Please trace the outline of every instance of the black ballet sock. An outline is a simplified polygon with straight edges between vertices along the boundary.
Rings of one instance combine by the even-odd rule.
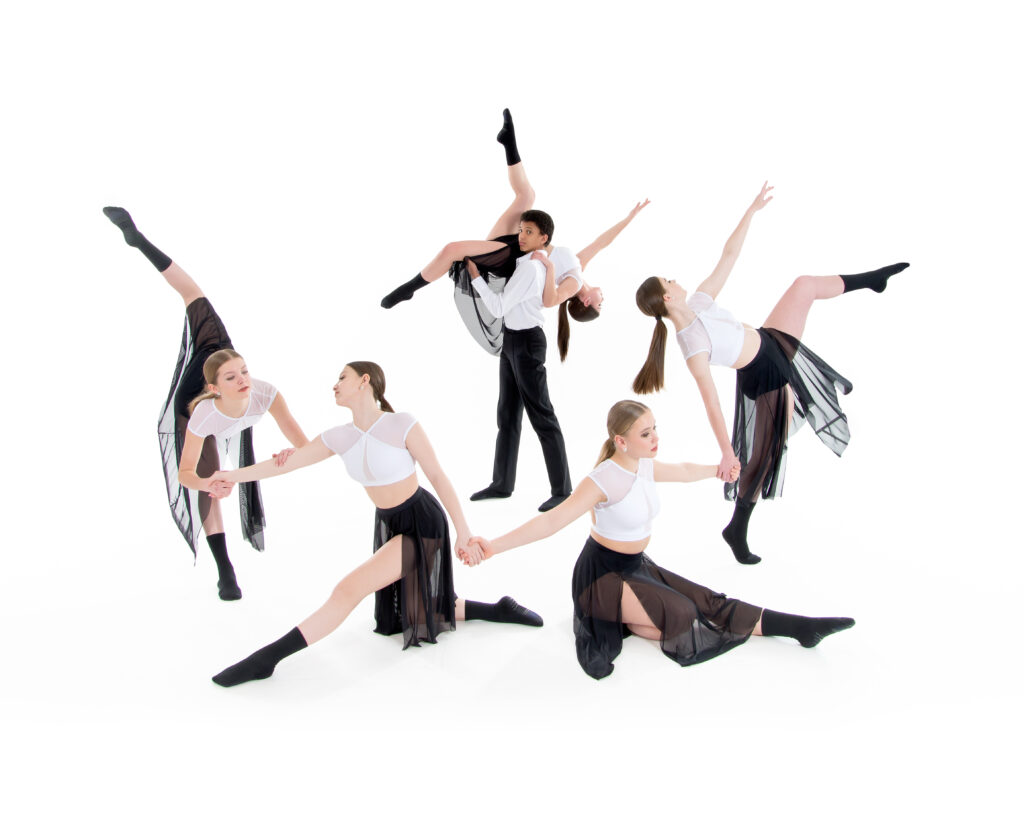
[[[866,273],[846,275],[840,275],[845,287],[844,294],[859,289],[869,288],[878,293],[884,292],[889,278],[909,267],[909,263],[897,263]]]
[[[751,565],[760,562],[761,558],[750,552],[747,542],[747,529],[752,512],[756,504],[738,498],[735,504],[734,513],[730,522],[722,531],[722,536],[730,547],[736,560],[742,564]]]
[[[163,272],[172,264],[172,260],[150,242],[139,232],[130,215],[123,207],[103,207],[103,212],[123,233],[126,243],[140,250],[147,259],[155,266],[158,271]]]
[[[509,623],[539,627],[543,625],[543,621],[540,615],[520,605],[511,596],[504,596],[496,604],[488,604],[469,600],[465,600],[465,620],[484,620],[494,622]]]
[[[852,627],[855,623],[854,618],[842,617],[831,617],[815,618],[777,612],[764,608],[761,618],[761,631],[763,636],[785,636],[797,639],[803,647],[812,648],[829,635]]]
[[[474,493],[470,497],[470,501],[475,501],[491,499],[505,499],[511,496],[511,492],[505,491],[495,488],[492,484]]]
[[[411,299],[414,293],[421,288],[426,286],[429,282],[423,278],[422,274],[419,273],[407,282],[401,285],[383,298],[380,303],[381,307],[388,309],[403,301]]]
[[[211,679],[220,686],[229,687],[257,679],[265,679],[271,676],[280,661],[304,648],[308,645],[300,630],[296,627],[278,640],[260,649],[238,663],[225,669]]]
[[[497,136],[497,141],[504,146],[506,153],[507,165],[511,166],[520,163],[521,159],[518,152],[515,136],[514,127],[509,109],[503,109],[503,126]]]
[[[229,601],[241,599],[242,593],[238,586],[233,567],[228,556],[226,544],[226,538],[224,533],[216,533],[206,538],[217,566],[219,576],[218,585],[219,597],[223,600]]]

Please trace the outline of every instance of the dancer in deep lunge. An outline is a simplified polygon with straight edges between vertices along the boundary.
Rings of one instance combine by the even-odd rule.
[[[747,540],[748,523],[758,498],[774,498],[782,493],[788,436],[807,420],[820,440],[840,456],[851,437],[847,420],[840,407],[837,391],[847,394],[853,385],[801,342],[807,316],[814,302],[864,288],[883,293],[890,277],[910,266],[902,262],[870,272],[852,275],[799,276],[780,299],[759,330],[740,322],[715,302],[737,260],[753,216],[772,199],[766,182],[726,243],[717,267],[688,300],[686,291],[675,281],[660,277],[647,278],[636,292],[638,309],[657,320],[647,359],[633,384],[634,390],[642,394],[661,389],[664,383],[664,361],[667,332],[664,319],[672,322],[689,371],[695,379],[722,456],[717,475],[724,478],[737,463],[742,467],[739,480],[726,484],[726,498],[735,501],[733,517],[722,533],[737,562],[755,564],[761,559],[750,552]],[[711,364],[731,367],[737,371],[734,423],[731,441],[710,370]]]
[[[403,648],[435,641],[440,632],[454,630],[456,620],[481,620],[541,627],[542,618],[507,596],[492,605],[455,597],[446,509],[456,528],[455,551],[467,560],[471,534],[453,486],[443,470],[421,425],[408,413],[395,413],[384,395],[386,383],[382,369],[371,361],[356,361],[345,365],[334,388],[335,404],[351,409],[353,422],[330,429],[292,455],[283,466],[272,460],[216,476],[228,482],[244,482],[280,475],[324,460],[335,454],[341,457],[350,476],[362,485],[376,508],[372,556],[338,583],[326,603],[287,634],[212,678],[218,685],[229,686],[269,677],[282,659],[327,636],[338,627],[365,596],[376,592],[375,632],[388,635],[403,633]],[[436,491],[441,502],[417,483],[417,462]]]
[[[302,447],[309,442],[290,412],[283,396],[271,384],[250,378],[245,361],[234,349],[223,323],[197,284],[183,269],[144,237],[124,208],[107,206],[102,212],[121,230],[127,243],[140,250],[184,301],[186,317],[181,346],[171,386],[160,416],[158,432],[170,509],[181,532],[194,555],[203,530],[218,569],[218,593],[222,600],[238,600],[242,595],[227,550],[220,500],[231,493],[232,484],[211,477],[220,467],[217,443],[234,452],[236,462],[243,466],[254,463],[251,427],[269,412],[293,447]],[[258,484],[254,483],[240,489],[239,498],[243,536],[256,550],[263,551],[264,514]],[[294,449],[284,449],[273,457],[283,464]]]

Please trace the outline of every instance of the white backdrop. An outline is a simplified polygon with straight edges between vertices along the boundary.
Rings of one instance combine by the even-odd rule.
[[[6,284],[6,567],[3,571],[5,799],[21,817],[96,810],[112,816],[377,810],[431,816],[690,810],[707,807],[794,816],[980,813],[1013,797],[1002,739],[1020,732],[1017,618],[1010,598],[1020,590],[1020,537],[1013,524],[1020,441],[1005,413],[1017,392],[1011,331],[1022,271],[1012,238],[1020,224],[1019,43],[1002,4],[892,4],[452,4],[182,3],[171,5],[42,3],[6,11],[0,51],[4,80],[2,255]],[[882,296],[862,292],[815,306],[804,339],[856,384],[845,402],[854,438],[841,462],[804,431],[792,443],[785,499],[758,507],[750,528],[760,566],[737,566],[717,533],[730,514],[719,485],[666,486],[650,555],[669,568],[739,598],[787,611],[856,616],[857,627],[808,652],[789,640],[759,640],[707,665],[680,670],[647,641],[629,639],[612,677],[597,683],[581,673],[574,658],[568,581],[586,524],[474,570],[456,568],[459,593],[487,601],[509,592],[547,618],[541,631],[474,623],[419,651],[373,634],[370,601],[329,639],[281,665],[272,680],[224,691],[209,676],[296,625],[370,549],[372,506],[336,461],[265,485],[267,553],[243,549],[232,512],[227,532],[245,599],[220,603],[208,552],[194,566],[165,506],[154,429],[181,336],[180,300],[100,212],[105,204],[125,205],[150,239],[194,275],[219,310],[253,374],[279,386],[308,435],[349,419],[329,391],[344,362],[369,357],[386,368],[391,403],[418,416],[463,499],[490,479],[498,363],[477,349],[457,319],[447,279],[388,313],[376,307],[382,295],[417,272],[445,240],[481,237],[510,199],[497,133],[502,107],[510,106],[538,206],[554,214],[557,242],[579,249],[646,195],[654,202],[587,272],[608,298],[600,322],[575,328],[569,362],[557,363],[551,314],[549,380],[577,482],[596,457],[608,406],[624,396],[645,354],[652,324],[632,306],[637,283],[654,272],[696,286],[765,178],[776,186],[775,200],[757,216],[722,303],[757,325],[796,274],[857,272],[904,259],[913,264]],[[669,350],[668,389],[653,398],[665,459],[718,460],[701,404],[676,350]],[[466,505],[473,529],[494,536],[525,520],[548,494],[539,447],[525,429],[517,494],[508,502]],[[271,422],[256,429],[257,455],[274,452],[283,439]],[[725,371],[716,375],[728,414],[733,387]]]

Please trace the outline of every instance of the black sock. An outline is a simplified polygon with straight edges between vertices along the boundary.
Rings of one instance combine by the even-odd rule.
[[[814,618],[778,612],[764,608],[761,618],[761,631],[763,636],[785,636],[797,639],[802,646],[809,648],[814,647],[827,636],[855,625],[854,618],[834,617]]]
[[[511,496],[511,492],[506,491],[495,488],[492,483],[483,489],[476,492],[471,495],[470,500],[475,501],[490,499],[504,499]]]
[[[503,110],[503,126],[497,136],[497,141],[505,147],[506,155],[507,165],[511,166],[520,163],[521,159],[518,152],[515,136],[514,127],[509,110],[507,108]]]
[[[211,552],[216,562],[219,577],[218,584],[219,597],[223,600],[236,600],[242,597],[241,591],[237,584],[234,570],[227,553],[225,533],[217,533],[206,537]]]
[[[257,679],[265,679],[271,676],[278,662],[304,648],[308,645],[300,630],[296,627],[278,640],[260,649],[242,661],[225,669],[211,679],[220,686],[229,687]]]
[[[104,207],[103,212],[123,233],[126,243],[139,249],[148,260],[161,272],[165,271],[172,263],[171,259],[153,245],[139,232],[130,215],[125,209],[118,207]]]
[[[750,552],[747,542],[747,529],[752,512],[756,504],[738,498],[735,504],[734,513],[730,522],[722,531],[722,535],[731,549],[736,560],[743,564],[752,565],[760,562],[761,558]]]
[[[381,307],[388,309],[403,301],[411,299],[416,291],[430,283],[423,278],[422,274],[419,273],[407,282],[401,285],[383,298],[380,303]]]
[[[488,604],[469,600],[465,600],[465,620],[484,620],[493,622],[510,623],[539,627],[543,625],[543,619],[538,614],[522,606],[509,596],[504,596],[496,604]]]
[[[878,293],[884,292],[889,278],[909,267],[909,263],[897,263],[869,272],[858,274],[840,275],[845,287],[844,294],[859,289],[869,288]]]

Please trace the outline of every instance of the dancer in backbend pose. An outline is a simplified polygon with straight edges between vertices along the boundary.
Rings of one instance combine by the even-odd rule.
[[[269,411],[293,447],[305,446],[307,439],[290,412],[283,396],[271,384],[250,378],[244,359],[235,351],[223,323],[194,280],[181,267],[153,245],[139,232],[127,211],[119,207],[106,207],[102,211],[122,232],[128,245],[138,248],[184,300],[186,316],[182,344],[170,390],[160,415],[158,431],[170,508],[178,526],[194,555],[202,530],[217,564],[219,597],[224,600],[237,600],[242,596],[227,551],[220,501],[230,493],[232,484],[211,477],[219,467],[218,443],[235,451],[235,460],[242,466],[254,463],[251,427]],[[255,549],[262,551],[264,518],[258,483],[240,489],[239,498],[243,535]],[[287,448],[273,457],[283,464],[293,450]]]
[[[772,200],[766,183],[726,243],[719,263],[690,299],[679,283],[660,277],[647,278],[636,293],[638,308],[657,321],[646,363],[634,381],[634,391],[648,394],[664,385],[664,359],[667,334],[664,318],[673,322],[686,363],[696,382],[722,454],[718,475],[723,478],[737,462],[742,466],[739,481],[726,484],[726,498],[735,501],[733,517],[722,533],[739,563],[756,564],[761,558],[750,552],[747,542],[747,525],[758,498],[776,498],[782,491],[788,435],[807,419],[818,437],[839,456],[849,442],[849,427],[839,404],[837,389],[846,395],[853,385],[800,342],[812,303],[865,287],[882,293],[890,277],[910,266],[904,262],[859,275],[798,276],[758,330],[741,323],[715,302],[735,263],[754,214]],[[710,372],[710,364],[729,366],[738,372],[732,442]]]
[[[630,633],[660,642],[664,654],[683,666],[706,661],[746,641],[750,635],[795,637],[804,647],[815,647],[824,637],[855,625],[852,618],[814,618],[785,614],[728,598],[661,568],[644,553],[650,539],[652,520],[660,508],[654,483],[670,481],[689,482],[715,477],[719,467],[712,465],[668,464],[655,461],[659,440],[653,415],[645,405],[635,401],[620,401],[608,411],[608,434],[595,469],[580,483],[566,502],[493,541],[473,537],[462,559],[470,566],[501,552],[549,537],[589,510],[592,520],[591,533],[577,561],[572,578],[576,648],[579,663],[586,673],[597,679],[610,675],[624,637]],[[733,464],[725,477],[735,480],[739,465]]]
[[[381,368],[372,362],[356,361],[345,366],[334,388],[336,403],[351,410],[354,422],[330,429],[291,456],[283,466],[272,460],[216,476],[233,483],[272,477],[325,460],[335,453],[341,457],[349,474],[363,486],[377,508],[374,530],[374,555],[344,578],[336,587],[326,603],[286,635],[216,675],[213,680],[224,687],[271,676],[278,661],[327,636],[340,625],[363,598],[376,591],[376,633],[404,635],[404,648],[424,642],[435,642],[438,633],[455,629],[455,621],[478,619],[535,626],[544,624],[538,615],[505,596],[493,605],[455,598],[446,509],[456,527],[456,553],[466,554],[470,533],[454,489],[440,465],[423,429],[409,413],[395,413],[384,396],[385,380]],[[432,494],[419,486],[416,469],[418,462],[440,497],[444,510]]]
[[[411,298],[417,290],[449,272],[455,283],[456,304],[467,328],[485,350],[497,356],[502,344],[502,321],[482,308],[464,260],[472,259],[491,290],[500,293],[506,280],[514,274],[516,259],[525,253],[545,249],[549,258],[534,257],[544,263],[554,280],[546,283],[544,307],[565,306],[560,309],[558,335],[561,358],[565,359],[569,335],[568,315],[579,321],[589,321],[599,316],[604,294],[600,288],[586,283],[581,274],[595,255],[610,244],[649,202],[638,203],[625,218],[607,230],[577,255],[566,247],[550,247],[550,229],[546,245],[539,245],[536,240],[544,231],[538,226],[538,218],[554,228],[545,212],[532,210],[535,197],[518,152],[510,112],[505,108],[503,127],[496,138],[505,147],[509,179],[515,198],[490,231],[486,241],[462,241],[450,243],[416,276],[387,295],[380,304],[387,309]]]

